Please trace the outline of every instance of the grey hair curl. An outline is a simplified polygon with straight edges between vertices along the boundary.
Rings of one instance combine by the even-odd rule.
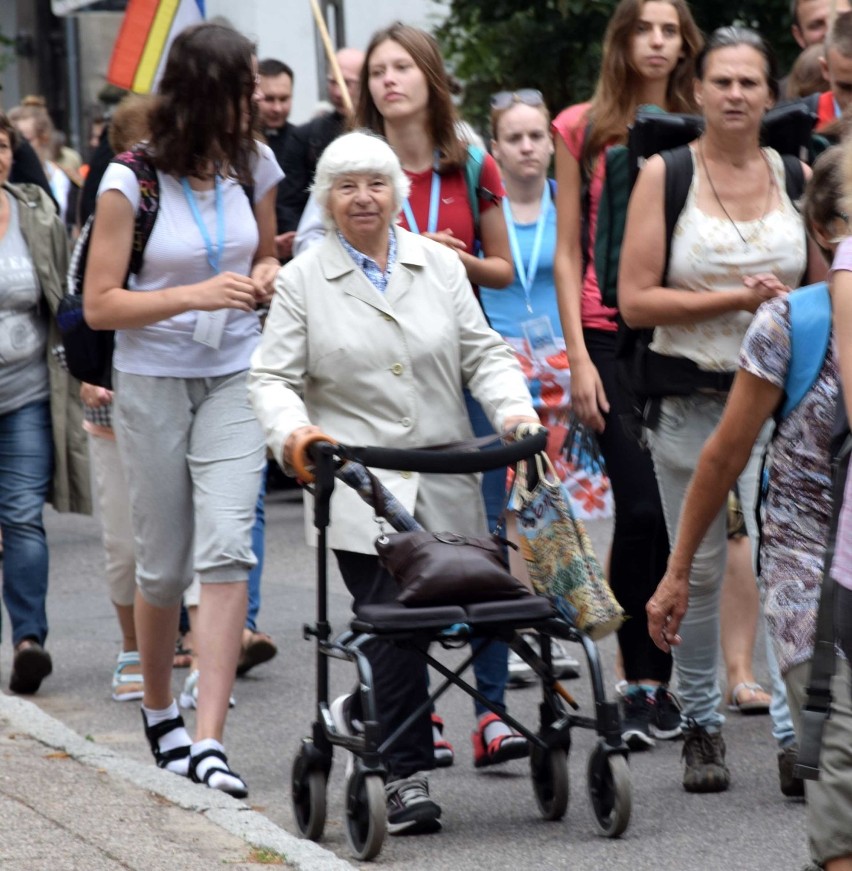
[[[326,147],[318,162],[312,192],[323,213],[324,221],[328,227],[334,226],[328,211],[328,203],[331,190],[338,177],[354,173],[377,174],[388,178],[394,193],[394,212],[392,218],[396,219],[410,190],[410,183],[395,153],[383,138],[365,130],[358,130],[339,137]]]

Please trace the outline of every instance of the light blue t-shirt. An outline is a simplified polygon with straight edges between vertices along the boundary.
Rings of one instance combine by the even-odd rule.
[[[529,293],[530,312],[527,306],[527,298],[516,270],[514,282],[502,290],[480,287],[480,301],[493,328],[505,337],[520,337],[524,335],[522,325],[527,320],[548,316],[552,324],[554,336],[558,339],[562,338],[553,273],[553,262],[556,243],[556,205],[551,203],[545,223],[537,271]],[[536,222],[529,224],[515,224],[519,247],[524,265],[528,267],[536,233]]]

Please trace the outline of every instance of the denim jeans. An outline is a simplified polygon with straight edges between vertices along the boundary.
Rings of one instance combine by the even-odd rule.
[[[248,579],[248,603],[245,627],[253,632],[257,630],[256,623],[261,601],[260,588],[264,562],[265,548],[265,500],[267,481],[268,465],[262,473],[259,493],[256,505],[256,514],[255,521],[252,531],[252,549],[257,560],[256,565],[251,569]]]
[[[684,717],[693,719],[703,727],[716,731],[725,721],[718,709],[722,699],[718,679],[719,639],[719,601],[727,554],[726,511],[724,506],[713,521],[693,560],[689,586],[689,607],[680,627],[682,642],[674,651],[679,696],[683,706]],[[726,398],[722,395],[696,394],[688,397],[670,397],[663,399],[658,426],[648,436],[670,538],[674,542],[684,497],[702,449],[720,419]],[[739,479],[739,491],[748,532],[753,548],[757,542],[755,511],[758,478],[762,457],[770,431],[768,425],[756,441],[747,465]],[[786,703],[786,697],[772,649],[769,643],[767,647],[773,691],[774,735],[780,744],[790,743],[794,734]]]
[[[508,644],[493,640],[474,662],[473,667],[477,689],[490,701],[505,711],[505,692],[508,679]],[[481,486],[490,532],[496,531],[506,501],[506,472],[504,468],[483,473]],[[476,437],[493,435],[494,431],[478,402],[465,389],[464,396],[472,428]],[[479,717],[488,712],[486,708],[474,699],[475,714]],[[475,651],[480,650],[484,642],[480,639],[474,639],[470,644]]]
[[[29,637],[43,644],[47,634],[46,600],[48,584],[48,552],[43,520],[43,510],[53,472],[53,446],[49,402],[45,401],[30,404],[0,417],[0,527],[3,539],[3,599],[11,621],[13,645]]]

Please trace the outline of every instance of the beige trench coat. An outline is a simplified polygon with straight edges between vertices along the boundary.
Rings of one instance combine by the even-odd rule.
[[[536,417],[526,384],[513,352],[486,322],[457,255],[445,247],[395,226],[398,247],[397,260],[384,295],[375,289],[331,232],[322,243],[289,263],[277,276],[275,295],[259,346],[253,357],[249,380],[250,395],[270,448],[280,464],[284,442],[294,429],[313,423],[341,443],[414,448],[472,437],[462,390],[467,385],[498,432],[509,415]],[[427,529],[483,535],[487,530],[477,475],[421,475],[404,470],[377,472],[378,476]],[[348,487],[339,483],[333,496],[329,541],[330,547],[374,555],[373,543],[379,531],[370,508]],[[310,530],[311,512],[306,512],[306,524]]]

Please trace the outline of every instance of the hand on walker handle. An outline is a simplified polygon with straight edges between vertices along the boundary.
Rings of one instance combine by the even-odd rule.
[[[511,436],[515,439],[519,440],[533,435],[544,429],[539,418],[519,415],[508,417],[503,424],[503,428],[504,434]]]
[[[295,470],[299,479],[308,483],[314,482],[314,478],[312,462],[307,452],[309,446],[319,441],[329,442],[335,444],[335,440],[325,434],[319,427],[312,425],[296,428],[292,431],[285,442],[283,449],[283,461]]]

